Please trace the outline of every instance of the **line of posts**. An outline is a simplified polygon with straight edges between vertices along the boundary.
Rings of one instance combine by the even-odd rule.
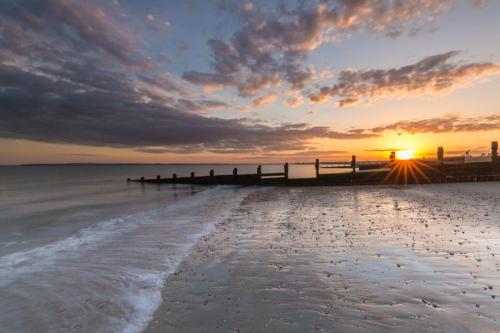
[[[282,173],[285,179],[288,179],[289,175],[289,164],[288,162],[284,164],[284,172]],[[257,171],[257,175],[259,179],[261,179],[263,175],[262,170],[262,166],[258,164]],[[233,177],[238,177],[238,168],[233,168],[232,173]],[[210,178],[215,177],[215,172],[212,168],[209,172],[209,176],[212,177]],[[177,178],[177,174],[173,172],[172,179],[175,181]],[[190,178],[195,178],[195,172],[191,172],[190,174]],[[161,179],[161,175],[157,175],[156,179],[159,180]],[[141,177],[141,181],[145,181],[144,177]],[[127,181],[130,181],[130,178],[127,178]]]
[[[492,161],[495,165],[499,162],[498,151],[498,141],[491,141],[491,155]],[[441,145],[437,150],[437,160],[443,162],[444,160],[444,149]],[[357,165],[356,159],[356,155],[352,155],[350,166],[352,169],[352,173],[355,174]],[[315,168],[316,178],[319,178],[320,174],[320,163],[319,159],[315,159]],[[283,165],[284,170],[283,175],[285,179],[289,179],[289,164],[288,162]],[[262,173],[262,166],[258,164],[257,171],[257,176],[260,181],[261,177],[266,175]],[[395,163],[396,154],[393,150],[390,155],[390,161]],[[233,177],[238,177],[238,168],[233,168]],[[215,173],[213,169],[209,173],[209,177],[215,177]],[[177,174],[173,172],[172,179],[175,182],[177,178]],[[195,172],[190,172],[190,178],[195,178]],[[161,176],[157,174],[156,179],[160,181]],[[143,181],[146,179],[142,176],[139,180]],[[127,177],[127,182],[131,182],[131,179]]]
[[[284,179],[289,179],[289,163],[287,162],[283,165],[284,170],[283,175]],[[353,171],[351,172],[356,173],[356,156],[352,155],[351,163],[350,164]],[[319,178],[320,163],[319,159],[316,159],[315,164],[316,178]],[[262,166],[258,164],[257,171],[257,176],[260,181],[261,177],[266,175],[262,173]],[[238,176],[238,168],[234,168],[232,172],[234,178]],[[209,175],[211,178],[215,177],[215,172],[212,168],[209,173]],[[175,182],[177,179],[177,174],[173,172],[172,179]],[[190,178],[193,179],[195,178],[195,172],[190,172]],[[161,176],[157,174],[156,179],[161,181]],[[140,180],[145,181],[145,177],[141,177]],[[130,182],[132,180],[129,178],[127,178],[127,182]]]
[[[355,174],[356,172],[357,163],[356,160],[356,155],[352,155],[350,166],[352,169],[352,173]],[[320,163],[319,159],[316,159],[315,164],[316,179],[317,177],[318,179],[320,175],[319,170],[320,172]]]

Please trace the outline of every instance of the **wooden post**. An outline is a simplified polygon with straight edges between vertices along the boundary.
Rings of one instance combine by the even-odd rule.
[[[161,179],[161,176],[159,175],[157,175],[156,179],[159,180]]]
[[[351,166],[351,167],[353,171],[351,172],[356,173],[356,155],[352,155]]]
[[[214,170],[213,169],[209,171],[211,172],[209,173],[210,175],[210,177],[214,177]]]
[[[174,183],[175,183],[177,179],[177,174],[175,173],[174,172],[172,176],[173,182]]]
[[[438,161],[441,161],[441,163],[444,159],[444,148],[440,146],[439,148],[438,146],[437,153],[437,157]]]
[[[146,179],[143,177],[140,178],[141,182],[142,182]]]
[[[316,178],[319,178],[319,159],[316,159],[315,164]]]
[[[390,162],[393,163],[395,162],[396,158],[396,152],[394,151],[393,150],[390,154]]]
[[[195,172],[191,172],[191,178],[194,178],[195,176]]]
[[[236,168],[234,168],[233,171],[233,176],[236,177],[238,173],[238,169]]]
[[[491,151],[492,161],[495,165],[498,160],[498,142],[496,141],[492,141],[491,146]]]
[[[288,179],[289,169],[289,165],[287,161],[284,165],[284,178],[287,179]]]
[[[257,175],[259,180],[261,179],[262,175],[262,166],[260,165],[258,165],[257,170]]]

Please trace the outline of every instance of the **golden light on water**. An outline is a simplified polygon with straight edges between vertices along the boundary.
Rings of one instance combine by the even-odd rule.
[[[415,158],[415,154],[414,150],[410,149],[406,149],[408,150],[401,150],[396,152],[396,158],[399,160],[409,160]]]

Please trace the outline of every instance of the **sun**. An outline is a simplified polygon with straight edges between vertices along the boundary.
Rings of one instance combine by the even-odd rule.
[[[399,160],[409,160],[415,158],[414,151],[415,150],[409,149],[405,150],[401,150],[396,152],[396,158]]]

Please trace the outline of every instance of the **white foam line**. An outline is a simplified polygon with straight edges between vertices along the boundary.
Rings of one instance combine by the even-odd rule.
[[[140,289],[138,294],[128,296],[130,302],[134,307],[135,312],[130,314],[131,317],[127,318],[127,323],[119,331],[126,333],[138,333],[144,331],[152,320],[155,312],[161,303],[162,289],[165,281],[170,275],[174,273],[182,262],[189,254],[193,247],[200,238],[209,234],[213,228],[205,228],[205,231],[192,236],[192,242],[183,246],[180,255],[168,258],[166,266],[168,270],[156,274],[152,273],[135,273],[136,277],[149,285],[153,285],[152,289]],[[221,220],[228,216],[226,214]]]
[[[187,202],[177,202],[163,208],[147,212],[143,212],[102,221],[94,225],[81,230],[75,234],[64,239],[26,251],[16,252],[0,257],[0,286],[4,286],[8,284],[19,274],[34,272],[45,267],[53,262],[61,255],[67,255],[71,252],[75,252],[82,247],[87,246],[91,246],[108,237],[110,237],[122,232],[129,231],[149,221],[154,217],[167,212],[175,212],[179,210],[193,208],[212,197],[214,193],[221,190],[220,188],[211,188],[196,194],[193,199]]]
[[[132,318],[128,318],[128,324],[119,331],[127,333],[138,333],[143,331],[153,319],[154,313],[161,303],[162,288],[166,279],[175,272],[184,259],[188,256],[192,249],[199,239],[213,232],[217,224],[221,222],[229,216],[233,208],[237,207],[242,201],[244,196],[239,196],[235,201],[218,215],[216,220],[211,223],[206,224],[205,228],[199,233],[192,235],[190,243],[185,243],[181,248],[181,254],[174,258],[170,257],[165,260],[169,262],[165,266],[170,268],[157,275],[149,273],[137,275],[143,280],[155,285],[155,289],[147,291],[145,290],[140,290],[140,295],[133,295],[131,301],[135,306],[136,313],[132,314]]]

